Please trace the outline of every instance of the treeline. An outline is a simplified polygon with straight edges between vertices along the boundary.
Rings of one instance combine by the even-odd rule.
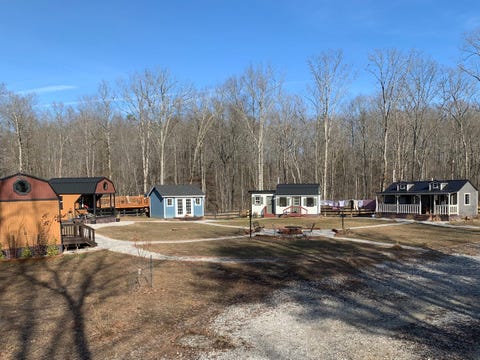
[[[394,49],[374,51],[370,55],[367,71],[375,82],[370,94],[353,97],[347,91],[354,81],[354,70],[345,62],[341,51],[328,51],[307,60],[312,78],[303,97],[285,91],[279,74],[270,66],[250,66],[240,75],[231,77],[214,89],[200,91],[180,82],[166,69],[148,70],[133,74],[115,84],[100,83],[97,94],[82,98],[75,107],[55,104],[47,108],[37,107],[34,95],[20,95],[8,90],[6,85],[0,86],[0,136],[1,140],[0,175],[5,176],[19,171],[42,177],[108,176],[115,183],[119,194],[143,194],[154,184],[173,183],[196,183],[206,192],[208,210],[222,211],[249,207],[248,189],[274,189],[277,183],[320,182],[325,199],[370,198],[394,180],[466,178],[480,185],[480,112],[478,98],[479,31],[466,37],[462,53],[465,59],[457,68],[446,68],[418,52],[403,53]]]

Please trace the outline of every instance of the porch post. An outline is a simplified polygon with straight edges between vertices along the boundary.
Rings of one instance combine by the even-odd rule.
[[[396,199],[396,214],[400,213],[398,212],[399,202],[399,196],[397,195],[395,195]]]
[[[419,208],[418,215],[421,215],[422,213],[422,208],[421,195],[418,195],[419,199]]]
[[[450,194],[447,194],[447,213],[449,217],[450,215]]]

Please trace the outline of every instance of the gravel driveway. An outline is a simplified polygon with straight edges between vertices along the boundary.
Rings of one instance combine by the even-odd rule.
[[[228,339],[236,346],[230,351],[204,353],[200,359],[480,359],[480,248],[473,248],[475,256],[459,255],[447,255],[434,260],[413,260],[402,263],[388,263],[365,269],[353,277],[330,277],[316,283],[293,283],[285,289],[274,293],[270,299],[263,303],[231,307],[214,321],[213,328],[217,335]]]

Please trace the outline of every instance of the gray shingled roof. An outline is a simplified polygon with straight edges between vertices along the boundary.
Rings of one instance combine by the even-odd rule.
[[[320,184],[278,184],[275,195],[320,195]]]
[[[155,188],[162,197],[186,196],[202,196],[206,195],[201,191],[201,189],[194,185],[190,185],[154,185],[148,194],[150,196],[151,193]]]
[[[103,180],[109,180],[104,177],[78,177],[76,178],[54,178],[49,180],[49,182],[52,187],[57,194],[94,194],[98,183]]]
[[[407,194],[414,193],[418,194],[421,193],[453,193],[457,192],[462,189],[465,184],[470,181],[462,179],[460,180],[445,180],[413,181],[409,182],[407,181],[395,182],[389,185],[384,191],[378,194],[407,193]],[[448,184],[442,189],[430,190],[429,184],[433,182],[444,183]],[[409,190],[397,190],[397,186],[400,184],[414,184]]]

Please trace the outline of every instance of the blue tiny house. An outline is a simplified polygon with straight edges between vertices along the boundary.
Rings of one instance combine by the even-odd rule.
[[[150,201],[150,217],[168,219],[175,218],[198,217],[203,217],[204,215],[205,194],[197,187],[193,185],[154,185],[148,194]]]

